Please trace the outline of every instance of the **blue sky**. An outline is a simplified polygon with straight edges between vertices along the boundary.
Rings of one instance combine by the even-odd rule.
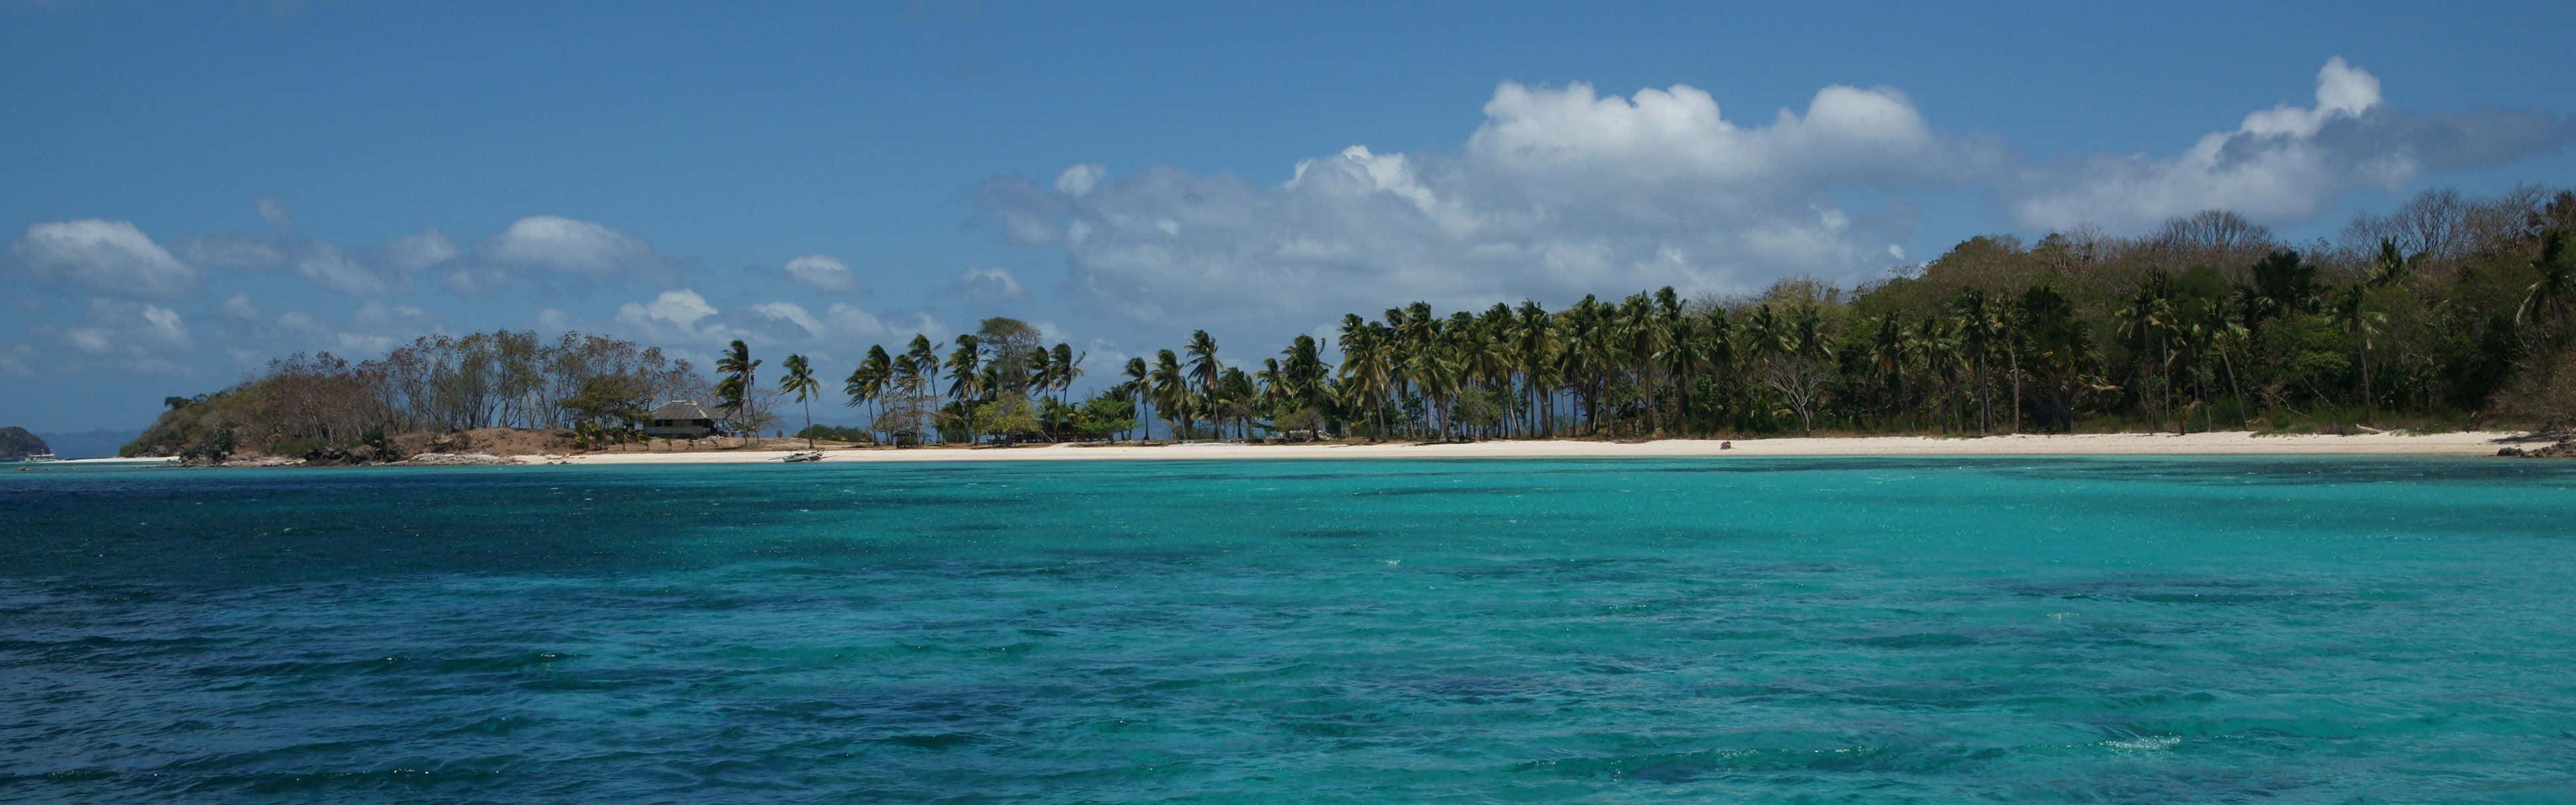
[[[2104,10],[2059,3],[1906,10],[1815,3],[1758,9],[1709,4],[1249,4],[857,3],[843,4],[0,2],[0,282],[10,291],[0,323],[0,422],[49,431],[142,427],[165,395],[214,390],[298,349],[366,358],[420,333],[573,328],[644,340],[701,359],[735,336],[769,358],[804,351],[836,380],[870,344],[952,334],[991,314],[1022,317],[1086,352],[1094,378],[1204,326],[1236,360],[1272,355],[1291,335],[1420,297],[1446,308],[1530,297],[1551,305],[1667,284],[1694,292],[1750,291],[1784,275],[1867,281],[1976,234],[2092,226],[2125,235],[2198,208],[2231,207],[2303,240],[2431,186],[2487,195],[2526,182],[2568,186],[2576,79],[2562,59],[2576,13],[2564,4],[2165,4]]]

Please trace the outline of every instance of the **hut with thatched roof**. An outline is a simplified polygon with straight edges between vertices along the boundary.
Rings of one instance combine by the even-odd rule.
[[[716,429],[715,415],[691,400],[672,400],[654,409],[642,429],[647,436],[659,438],[696,439],[712,436]]]

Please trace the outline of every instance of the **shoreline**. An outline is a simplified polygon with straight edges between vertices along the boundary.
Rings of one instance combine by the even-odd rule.
[[[2260,436],[2241,431],[2179,435],[2155,433],[2040,435],[2025,434],[1959,438],[1905,436],[1803,437],[1733,440],[1672,439],[1630,443],[1576,440],[1503,440],[1449,444],[1384,443],[1259,445],[1219,442],[1154,445],[1046,445],[1006,448],[825,448],[821,463],[1096,460],[1212,460],[1429,458],[1713,458],[1917,456],[2280,455],[2495,456],[2500,447],[2529,444],[2524,433],[2487,431],[2418,435],[2381,434]],[[601,465],[775,463],[794,450],[746,449],[741,451],[598,453],[509,457],[524,465]]]

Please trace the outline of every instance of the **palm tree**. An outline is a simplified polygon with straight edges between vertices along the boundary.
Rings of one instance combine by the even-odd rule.
[[[1052,384],[1056,392],[1059,405],[1066,404],[1069,391],[1073,382],[1084,375],[1081,365],[1087,354],[1076,355],[1067,343],[1060,342],[1052,348]]]
[[[737,339],[731,342],[726,353],[716,363],[716,370],[726,377],[716,386],[721,408],[726,411],[728,418],[739,418],[750,402],[750,394],[755,387],[754,373],[761,361],[752,359],[744,341]]]
[[[1149,384],[1150,370],[1145,360],[1140,357],[1129,358],[1123,372],[1128,379],[1123,385],[1130,399],[1136,400],[1145,410],[1139,412],[1138,422],[1143,424],[1145,431],[1145,438],[1150,439],[1150,427],[1152,404],[1152,397]]]
[[[2170,421],[2171,377],[2172,362],[2169,336],[2175,325],[2173,294],[2170,275],[2158,268],[2147,273],[2127,303],[2116,314],[2122,325],[2122,333],[2140,358],[2141,367],[2151,356],[2157,366],[2159,426]]]
[[[882,345],[871,345],[866,356],[845,382],[844,392],[848,395],[848,405],[854,407],[864,402],[873,403],[884,393],[892,376],[892,359]],[[868,420],[870,433],[874,434],[874,424],[879,406],[872,405]]]
[[[2328,313],[2356,342],[2358,349],[2358,362],[2365,410],[2364,423],[2375,422],[2375,400],[2371,386],[2370,367],[2370,352],[2373,340],[2388,322],[2384,313],[2366,309],[2367,287],[2360,283],[2344,287],[2329,304]]]
[[[806,421],[806,432],[809,450],[813,447],[810,399],[819,395],[820,385],[814,377],[807,359],[800,354],[791,354],[785,361],[786,374],[781,378],[781,391],[793,394],[803,407]]]
[[[950,381],[948,396],[953,402],[961,404],[964,415],[958,418],[969,445],[977,441],[973,412],[975,404],[985,397],[988,387],[985,381],[988,376],[982,364],[981,339],[971,334],[957,335],[947,364]]]
[[[1189,380],[1176,355],[1169,349],[1157,351],[1156,361],[1150,372],[1154,408],[1165,420],[1176,440],[1183,440],[1182,424],[1191,417],[1191,394],[1188,386]]]
[[[2569,233],[2566,229],[2552,228],[2544,232],[2541,251],[2531,264],[2539,276],[2527,286],[2524,296],[2516,309],[2516,326],[2526,326],[2536,319],[2545,324],[2555,324],[2572,299],[2576,299],[2576,251],[2569,248]]]
[[[1952,314],[1958,318],[1961,346],[1971,367],[1979,403],[1979,433],[1983,436],[1990,431],[1992,422],[1990,385],[1987,379],[1987,370],[1990,357],[2004,336],[2004,323],[1981,289],[1964,288],[1952,305]]]
[[[930,396],[930,387],[936,380],[942,365],[933,344],[925,335],[916,333],[898,364],[898,373],[906,400],[907,410],[918,413],[924,406],[923,401]],[[907,424],[915,428],[917,436],[923,423],[916,419]]]
[[[1892,314],[1880,317],[1872,339],[1866,351],[1880,391],[1891,408],[1905,403],[1906,371],[1911,362],[1911,350],[1904,326],[1899,315]]]
[[[1338,375],[1348,395],[1347,406],[1352,409],[1365,408],[1377,422],[1371,434],[1371,441],[1383,440],[1386,432],[1385,405],[1391,373],[1386,354],[1385,327],[1375,322],[1364,322],[1355,314],[1345,314],[1340,332],[1343,356]]]
[[[1196,330],[1185,345],[1185,351],[1189,358],[1189,377],[1198,387],[1198,393],[1202,401],[1200,409],[1213,414],[1213,396],[1216,383],[1221,379],[1223,366],[1217,356],[1217,345],[1205,330]]]

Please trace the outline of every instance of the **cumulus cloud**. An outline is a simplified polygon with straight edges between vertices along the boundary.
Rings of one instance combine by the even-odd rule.
[[[1604,96],[1585,84],[1546,88],[1504,82],[1484,106],[1485,118],[1460,153],[1382,154],[1361,145],[1295,163],[1284,183],[1262,187],[1236,177],[1157,168],[1121,175],[1069,170],[1051,189],[1018,177],[990,181],[979,194],[980,227],[1017,244],[1062,248],[1068,257],[1070,288],[1084,300],[1150,323],[1176,311],[1251,301],[1266,318],[1297,321],[1416,298],[1451,307],[1672,285],[1686,292],[1746,290],[1784,275],[1856,279],[1893,265],[1888,249],[1909,232],[1912,219],[1900,205],[1847,206],[1911,186],[1954,182],[1995,159],[1979,142],[1940,137],[1904,94],[1885,88],[1828,87],[1814,94],[1803,111],[1782,109],[1755,125],[1729,120],[1708,93],[1688,86]]]
[[[997,269],[972,269],[956,274],[945,294],[954,299],[985,301],[1017,300],[1025,298],[1026,293],[1015,277],[1009,271]]]
[[[856,290],[858,286],[853,272],[841,261],[828,255],[815,254],[798,257],[790,260],[784,265],[784,271],[792,279],[817,290],[829,292],[847,292]]]
[[[828,307],[824,318],[828,325],[827,331],[837,337],[906,340],[913,334],[925,335],[935,342],[945,342],[953,333],[948,327],[926,312],[916,312],[908,319],[889,320],[868,311],[844,303],[834,303]]]
[[[520,219],[482,244],[481,250],[486,259],[502,265],[538,267],[571,274],[601,275],[662,266],[662,261],[647,242],[596,223],[554,216],[533,216]]]
[[[280,236],[221,233],[187,240],[180,248],[190,263],[217,268],[280,271],[292,273],[332,291],[361,295],[383,295],[408,288],[407,266],[387,258],[387,249],[345,249],[323,241]]]
[[[191,294],[199,287],[200,270],[179,260],[129,222],[85,219],[32,225],[10,245],[12,253],[34,275],[104,293],[137,296],[172,297]]]
[[[221,311],[228,315],[238,319],[249,321],[258,319],[259,315],[250,298],[247,294],[236,293],[227,298],[220,306]]]
[[[183,367],[172,359],[195,350],[195,341],[182,315],[169,308],[145,303],[93,298],[81,325],[57,333],[61,340],[77,354],[138,373],[162,374],[183,373]]]
[[[771,302],[755,306],[753,311],[768,318],[792,323],[807,333],[809,337],[819,338],[825,335],[823,323],[801,306],[793,303],[785,302]]]
[[[698,323],[717,314],[718,310],[693,289],[664,291],[650,303],[627,303],[621,306],[615,320],[635,328],[651,338],[692,341],[725,340],[727,335],[719,327],[702,330]]]
[[[1056,190],[1067,195],[1077,197],[1087,194],[1107,173],[1106,167],[1099,164],[1086,163],[1072,166],[1061,172],[1053,184]]]
[[[776,301],[753,304],[727,311],[690,288],[663,292],[653,301],[622,304],[615,318],[646,341],[677,345],[718,344],[737,338],[772,344],[836,344],[858,339],[908,338],[917,331],[943,341],[950,331],[928,313],[915,313],[906,318],[890,318],[844,303],[832,303],[819,314],[796,302]]]
[[[2207,134],[2177,156],[2102,156],[2075,164],[2022,169],[2000,188],[2013,217],[2028,226],[2063,229],[2089,223],[2129,231],[2206,209],[2228,209],[2261,219],[2295,218],[2317,213],[2346,193],[2362,188],[2397,189],[2426,172],[2492,165],[2565,145],[2576,132],[2565,119],[2540,113],[2496,111],[2426,115],[2395,108],[2385,101],[2378,78],[2336,56],[2319,69],[2312,106],[2282,105],[2248,114],[2235,129]]]

